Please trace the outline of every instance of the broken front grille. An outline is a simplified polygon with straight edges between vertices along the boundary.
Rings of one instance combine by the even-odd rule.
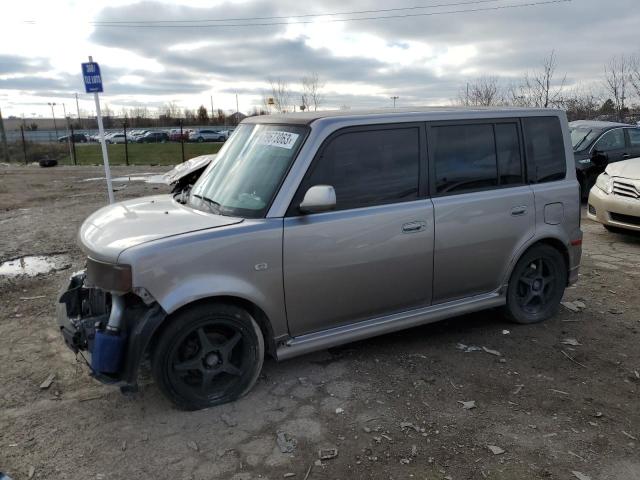
[[[632,181],[615,179],[613,182],[613,193],[616,195],[627,197],[627,198],[640,199],[640,189]]]

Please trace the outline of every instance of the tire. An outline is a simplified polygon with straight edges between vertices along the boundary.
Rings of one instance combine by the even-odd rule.
[[[507,291],[507,303],[505,307],[506,316],[513,322],[520,324],[531,324],[541,322],[555,315],[559,308],[567,282],[567,266],[563,255],[556,249],[548,245],[541,244],[531,248],[520,258],[515,267],[510,278]]]
[[[234,305],[215,303],[206,303],[189,308],[177,314],[162,332],[152,355],[152,373],[161,391],[179,408],[185,410],[196,410],[231,402],[245,395],[254,385],[261,370],[264,358],[264,340],[259,326],[248,312]]]
[[[204,138],[202,137],[198,137],[197,140],[198,143],[200,143],[204,142]]]

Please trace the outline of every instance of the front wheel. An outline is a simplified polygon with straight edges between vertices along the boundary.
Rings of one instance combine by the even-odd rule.
[[[233,305],[211,303],[198,305],[187,309],[176,315],[161,335],[152,356],[152,370],[154,378],[165,395],[179,408],[186,410],[195,410],[222,404],[238,399],[247,393],[255,383],[261,370],[264,357],[264,342],[260,328],[248,312]]]
[[[529,324],[541,322],[551,317],[557,313],[567,282],[567,268],[564,257],[558,250],[548,245],[536,245],[526,252],[516,265],[512,273],[508,286],[506,312],[509,319],[516,323],[523,324]]]

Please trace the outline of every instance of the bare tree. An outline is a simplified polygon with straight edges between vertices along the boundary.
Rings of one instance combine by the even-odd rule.
[[[579,85],[566,91],[563,96],[562,106],[566,111],[569,121],[581,119],[595,119],[600,113],[600,107],[602,103],[602,96],[594,91],[590,88],[586,88]]]
[[[615,56],[611,58],[604,68],[605,74],[605,86],[608,92],[613,98],[614,103],[618,120],[622,122],[622,118],[625,108],[625,103],[629,78],[629,59],[624,55],[620,55],[619,57]]]
[[[548,108],[561,106],[563,102],[563,91],[565,87],[566,79],[566,74],[558,84],[554,79],[557,66],[557,58],[554,51],[551,51],[550,55],[544,59],[540,69],[532,72],[526,72],[522,81],[520,84],[513,83],[507,88],[506,102],[512,105],[523,107],[531,107]]]
[[[492,76],[484,76],[467,83],[465,87],[459,92],[458,99],[458,103],[467,106],[490,106],[505,104],[505,97],[503,89],[500,84],[498,77]]]
[[[273,104],[278,112],[283,113],[291,109],[291,93],[288,82],[287,82],[281,78],[274,79],[270,78],[271,97],[273,100]]]
[[[640,54],[636,54],[631,56],[630,61],[630,81],[635,91],[637,97],[640,97]]]
[[[321,82],[318,74],[314,72],[310,75],[302,78],[302,82],[303,92],[302,96],[303,104],[307,107],[313,106],[315,112],[317,111],[319,106],[323,103],[324,97],[321,91],[324,86],[324,82]]]

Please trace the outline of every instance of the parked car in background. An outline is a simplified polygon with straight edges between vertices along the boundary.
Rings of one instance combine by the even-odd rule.
[[[148,132],[143,135],[139,137],[137,137],[135,141],[138,143],[163,143],[169,140],[169,135],[165,132]]]
[[[228,138],[225,134],[218,130],[206,129],[196,129],[189,131],[189,141],[201,142],[212,141],[224,141]]]
[[[599,175],[589,195],[587,212],[589,218],[600,223],[609,230],[614,231],[624,229],[640,231],[640,158],[635,158],[606,165],[605,172]]]
[[[170,141],[188,141],[189,138],[188,131],[184,130],[183,129],[182,134],[180,129],[173,129],[169,130],[168,135]]]
[[[106,137],[105,138],[106,143],[113,144],[124,144],[126,139],[124,133],[113,133]]]
[[[142,137],[143,136],[148,133],[149,133],[149,130],[134,130],[129,133],[129,138],[132,142],[136,142],[138,138]]]
[[[75,143],[84,143],[88,142],[88,139],[86,135],[82,133],[75,133],[73,134],[62,136],[58,138],[58,142],[63,143],[65,143],[70,140],[74,142]]]
[[[577,178],[581,187],[581,199],[586,199],[597,178],[605,169],[608,164],[640,156],[640,127],[627,124],[599,121],[581,121],[570,122],[571,139],[576,163]]]
[[[182,409],[197,409],[232,401],[247,393],[258,378],[266,352],[279,360],[484,309],[502,307],[508,319],[524,325],[543,321],[555,315],[566,287],[578,279],[582,238],[575,166],[565,111],[550,109],[501,109],[414,108],[383,111],[316,112],[255,117],[245,120],[187,193],[133,199],[103,207],[85,220],[77,237],[87,257],[87,270],[74,274],[59,301],[58,320],[62,336],[73,351],[90,351],[94,378],[130,388],[136,385],[140,362],[149,357],[153,376],[161,391]]]

